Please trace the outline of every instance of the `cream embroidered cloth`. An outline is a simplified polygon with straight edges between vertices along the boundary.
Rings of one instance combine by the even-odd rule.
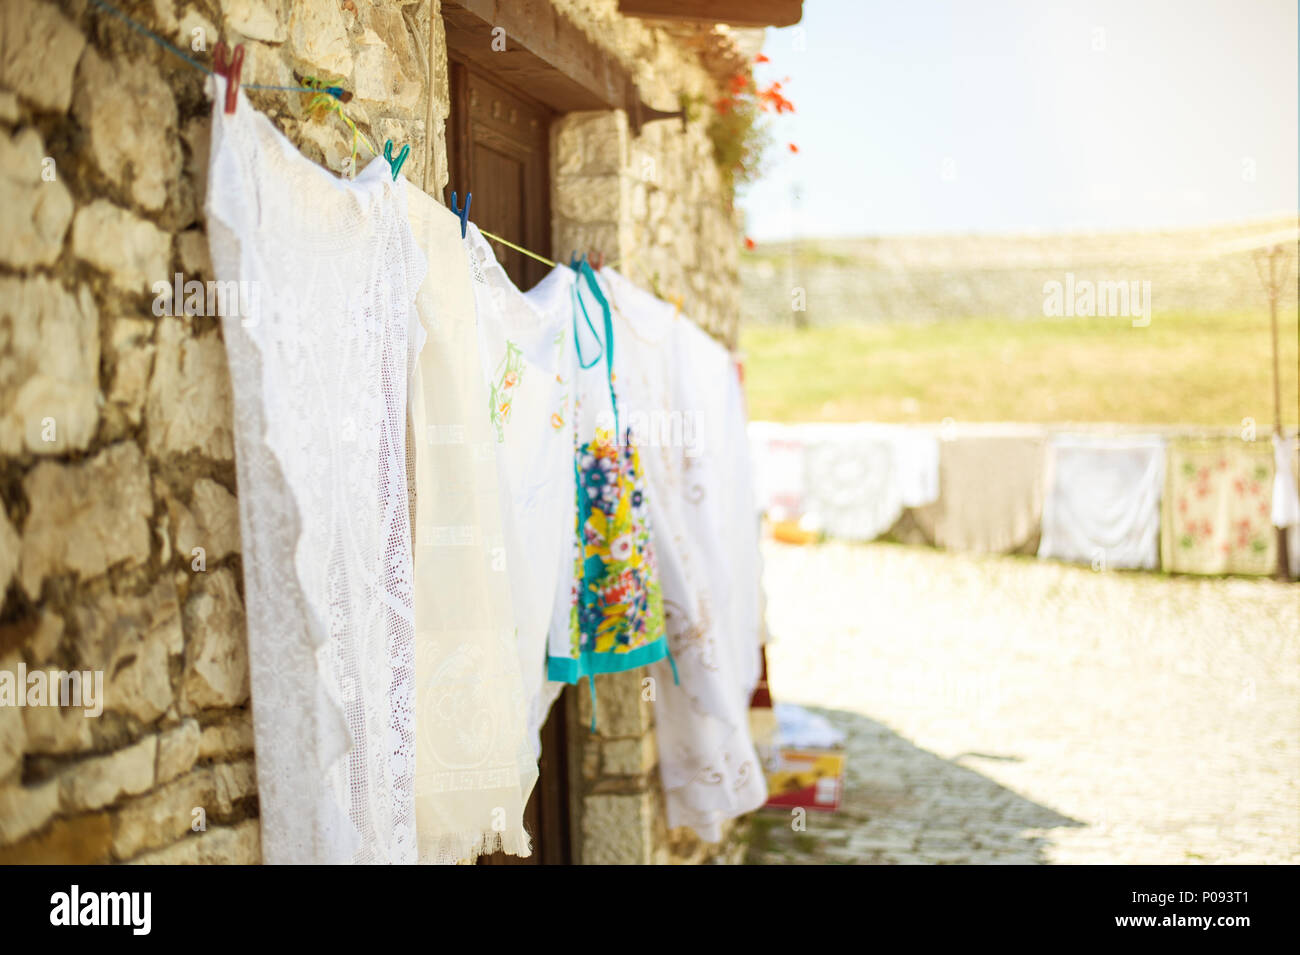
[[[1161,532],[1162,568],[1169,572],[1209,574],[1272,574],[1277,566],[1276,532],[1270,517],[1274,459],[1269,443],[1225,440],[1177,440],[1170,443]]]
[[[480,359],[488,396],[484,409],[491,421],[502,493],[505,554],[517,624],[519,662],[526,700],[528,740],[536,757],[540,757],[540,729],[564,685],[546,680],[548,634],[554,615],[562,615],[567,632],[575,511],[573,390],[570,289],[574,281],[573,270],[559,265],[527,296],[514,286],[477,228],[470,224],[467,241],[476,304]]]
[[[408,340],[414,321],[413,300],[426,268],[406,223],[405,180],[393,181],[384,163],[374,163],[350,183],[307,161],[239,92],[235,114],[223,110],[225,82],[216,78],[206,208],[215,278],[242,292],[221,316],[234,396],[234,425],[263,857],[268,863],[413,862],[416,858],[414,798],[414,624],[405,458]]]
[[[940,548],[973,553],[1011,553],[1033,545],[1040,528],[1044,493],[1045,435],[1024,435],[971,434],[954,436],[940,441],[940,492],[938,500],[911,513],[926,538]]]
[[[452,863],[500,850],[527,856],[531,845],[521,815],[537,774],[536,762],[526,739],[526,698],[519,668],[514,611],[504,550],[495,438],[488,412],[488,391],[481,376],[470,266],[457,217],[415,188],[409,190],[410,223],[417,242],[433,266],[415,301],[428,338],[419,356],[412,409],[415,439],[417,494],[414,565],[416,605],[417,737],[415,799],[421,862]]]
[[[677,685],[667,660],[654,664],[656,739],[669,828],[689,825],[704,841],[720,841],[722,823],[761,806],[767,799],[766,783],[750,734],[748,704],[761,668],[758,522],[748,450],[743,393],[730,355],[685,317],[609,268],[598,275],[614,310],[616,344],[615,361],[622,420],[632,431],[644,465],[660,568],[669,644],[681,684]]]
[[[1158,436],[1103,436],[1060,434],[1049,441],[1046,476],[1047,489],[1038,557],[1085,563],[1100,568],[1155,569],[1158,565],[1160,505],[1165,473],[1165,440]]]

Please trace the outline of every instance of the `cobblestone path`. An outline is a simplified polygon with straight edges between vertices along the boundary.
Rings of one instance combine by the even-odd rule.
[[[1172,578],[1154,574],[1104,572],[1023,558],[983,558],[890,544],[797,547],[765,543],[770,679],[774,699],[812,706],[849,734],[844,808],[833,814],[809,812],[806,832],[793,832],[788,813],[759,812],[752,833],[750,862],[920,863],[1300,863],[1300,587],[1265,580]]]

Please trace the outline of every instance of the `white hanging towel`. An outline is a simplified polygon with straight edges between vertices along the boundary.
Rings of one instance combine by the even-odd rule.
[[[575,279],[573,270],[557,265],[529,295],[522,294],[512,283],[479,230],[470,223],[467,240],[477,312],[479,355],[487,396],[483,410],[490,420],[500,480],[505,555],[517,625],[518,656],[526,700],[527,736],[535,758],[541,757],[540,729],[564,684],[546,681],[547,639],[553,616],[560,610],[568,626],[568,575],[572,575],[572,552],[576,510],[570,291]]]
[[[919,507],[936,501],[939,493],[939,439],[930,432],[901,426],[870,424],[809,424],[798,427],[805,449],[805,508],[810,523],[832,536],[846,540],[870,541],[889,531],[907,507]]]
[[[426,266],[407,225],[404,181],[393,182],[385,163],[373,163],[354,181],[341,180],[304,158],[239,92],[236,112],[224,113],[225,80],[216,77],[206,210],[213,267],[218,281],[241,283],[240,309],[226,308],[222,321],[234,395],[236,454],[263,856],[267,863],[408,863],[416,861],[415,774],[415,661],[411,547],[405,467],[408,348],[415,320],[414,299]]]
[[[1052,436],[1048,445],[1045,483],[1047,490],[1044,503],[1039,557],[1086,563],[1098,568],[1155,569],[1158,565],[1160,508],[1165,474],[1165,440],[1158,436],[1101,436],[1062,434]]]
[[[804,448],[799,429],[795,426],[769,422],[751,422],[748,431],[754,474],[755,491],[759,509],[775,521],[798,520],[804,513]]]
[[[645,470],[662,583],[669,643],[679,682],[667,660],[654,664],[656,733],[669,828],[689,826],[705,841],[720,841],[724,822],[762,806],[767,797],[766,783],[749,731],[748,704],[761,669],[758,524],[742,390],[731,355],[674,309],[607,267],[598,274],[613,308],[617,346],[615,365],[624,425],[632,429]]]
[[[1296,453],[1295,449],[1296,439],[1287,439],[1274,433],[1273,441],[1275,464],[1274,480],[1272,496],[1271,517],[1274,526],[1280,528],[1289,528],[1300,524],[1300,495],[1297,491],[1297,485],[1292,463]],[[1300,556],[1289,551],[1288,556],[1292,565],[1296,564]]]
[[[517,857],[530,855],[529,837],[523,825],[523,810],[537,777],[536,757],[528,743],[526,694],[520,670],[509,569],[501,554],[503,535],[496,438],[488,412],[488,394],[480,368],[475,296],[466,244],[461,237],[459,219],[431,198],[411,188],[410,219],[417,241],[437,270],[420,288],[416,308],[429,336],[419,359],[413,414],[417,485],[415,547],[418,695],[416,803],[421,861],[453,863],[500,850]]]

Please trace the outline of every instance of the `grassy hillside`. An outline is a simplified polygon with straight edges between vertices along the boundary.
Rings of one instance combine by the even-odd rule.
[[[932,422],[951,417],[958,421],[1089,422],[1240,427],[1244,417],[1254,418],[1261,434],[1271,428],[1273,415],[1269,320],[1264,308],[1243,314],[1156,313],[1148,327],[1136,328],[1125,318],[1008,320],[965,319],[924,324],[822,326],[802,330],[759,325],[741,331],[751,415],[754,420]],[[1290,428],[1297,425],[1297,320],[1294,307],[1280,310],[1283,419]]]

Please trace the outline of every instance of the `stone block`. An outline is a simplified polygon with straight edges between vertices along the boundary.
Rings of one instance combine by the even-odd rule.
[[[205,768],[186,775],[124,804],[113,817],[113,853],[118,860],[128,860],[143,852],[172,844],[192,831],[196,818],[194,810],[211,804],[213,793],[212,773]]]
[[[604,740],[601,744],[602,762],[602,774],[607,775],[618,775],[633,776],[647,773],[655,768],[657,759],[655,733],[647,733],[640,738]]]
[[[157,228],[153,223],[140,218],[104,199],[98,199],[77,211],[72,228],[72,250],[77,257],[107,274],[115,286],[124,291],[141,295],[150,294],[155,282],[170,282],[171,236]]]
[[[75,297],[55,281],[41,276],[26,280],[0,277],[0,453],[61,454],[88,447],[97,426],[98,369],[100,352],[97,311],[88,289],[81,287]]]
[[[37,130],[26,128],[15,133],[12,138],[0,132],[0,208],[5,209],[5,228],[0,231],[0,260],[16,268],[25,269],[41,265],[52,265],[59,257],[74,210],[71,194],[58,177],[58,165],[50,166],[55,179],[44,179],[47,158],[42,140]]]
[[[631,671],[626,673],[602,674],[596,676],[597,704],[597,733],[603,737],[641,737],[653,724],[653,704],[643,698],[642,680],[646,675],[640,671]],[[575,694],[578,707],[578,726],[589,726],[592,716],[590,694],[584,691]]]
[[[167,711],[174,699],[170,674],[170,658],[180,654],[184,648],[179,606],[174,582],[165,576],[147,593],[139,597],[108,594],[72,609],[75,626],[74,650],[79,666],[105,672],[105,710],[134,716],[143,722],[151,722]]]
[[[43,461],[30,471],[22,483],[31,508],[24,527],[19,576],[28,596],[38,599],[44,579],[49,574],[75,572],[85,579],[102,573],[121,560],[136,564],[148,558],[150,546],[149,519],[152,509],[148,469],[136,444],[124,441],[106,449],[84,463],[69,465]]]
[[[288,36],[287,24],[288,19],[287,0],[221,0],[221,9],[226,27],[235,31],[247,38],[276,43],[284,42]]]
[[[0,845],[8,845],[20,840],[44,826],[59,808],[59,787],[56,779],[47,781],[33,786],[0,786]]]
[[[328,78],[350,78],[353,68],[353,57],[345,23],[340,5],[332,2],[322,3],[311,0],[294,0],[289,20],[289,45],[294,56]]]
[[[225,723],[204,727],[200,741],[199,756],[203,759],[225,760],[253,752],[254,744],[254,730],[250,715],[241,712]]]
[[[196,548],[203,548],[204,561],[210,565],[230,554],[240,552],[240,534],[238,506],[235,496],[211,479],[203,478],[195,483],[190,509],[172,501],[173,529],[177,551],[182,562],[191,563]]]
[[[139,319],[118,318],[111,327],[110,349],[115,358],[112,382],[108,396],[108,404],[119,412],[132,427],[138,425],[142,419],[153,363],[155,350],[152,340],[155,322]]]
[[[182,693],[186,706],[197,708],[238,706],[248,699],[250,681],[244,610],[232,571],[224,568],[198,578],[184,608],[184,628],[186,636],[186,659]]]
[[[215,333],[193,338],[181,319],[168,317],[159,322],[155,356],[145,413],[148,430],[148,449],[154,455],[179,454],[194,450],[215,460],[229,460],[233,458],[232,403],[231,387],[224,344]]]
[[[188,719],[159,735],[156,770],[156,784],[161,785],[169,782],[192,769],[199,757],[201,730],[197,720]]]
[[[652,794],[648,793],[627,795],[603,794],[586,796],[583,801],[582,826],[582,865],[612,864],[650,864],[651,858],[652,831],[654,818]]]
[[[0,85],[17,93],[39,110],[65,112],[72,101],[74,71],[85,47],[85,39],[75,25],[63,16],[55,5],[34,0],[6,0],[0,7]]]
[[[123,796],[140,794],[154,785],[158,737],[148,736],[132,745],[107,755],[90,757],[63,770],[58,777],[61,808],[65,811],[91,810],[111,805]]]
[[[109,180],[128,189],[133,200],[147,210],[158,211],[166,204],[169,187],[179,179],[183,153],[177,135],[177,109],[170,87],[156,66],[146,61],[134,61],[122,55],[105,60],[93,47],[86,50],[78,70],[74,114],[87,135],[88,148],[93,161]]]

